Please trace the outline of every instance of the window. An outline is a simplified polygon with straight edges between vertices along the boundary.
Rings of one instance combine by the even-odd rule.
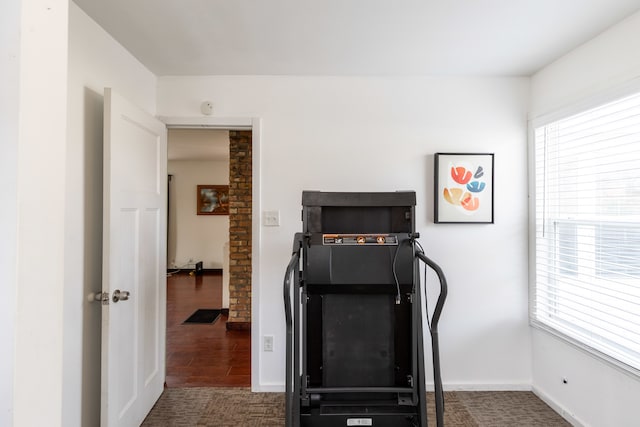
[[[532,323],[549,330],[624,366],[635,372],[640,372],[640,93],[557,121],[534,128],[535,229],[535,279],[532,298]]]

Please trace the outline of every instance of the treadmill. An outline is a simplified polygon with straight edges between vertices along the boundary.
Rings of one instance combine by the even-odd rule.
[[[303,231],[295,234],[291,259],[287,267],[284,280],[284,298],[286,329],[286,427],[327,427],[364,426],[387,427],[427,427],[423,332],[423,314],[427,319],[431,338],[437,427],[443,426],[444,399],[441,380],[437,327],[447,293],[446,279],[440,267],[428,258],[417,241],[419,235],[415,231],[415,192],[356,193],[305,191],[301,194]],[[435,271],[440,283],[440,292],[430,320],[426,305],[426,294],[420,282],[420,263]]]

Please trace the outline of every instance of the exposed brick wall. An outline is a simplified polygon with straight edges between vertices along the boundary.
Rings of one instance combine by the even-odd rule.
[[[245,329],[250,328],[251,316],[251,266],[252,240],[252,148],[251,131],[229,131],[230,143],[229,216],[230,233],[229,259],[229,318],[227,324],[227,329]]]

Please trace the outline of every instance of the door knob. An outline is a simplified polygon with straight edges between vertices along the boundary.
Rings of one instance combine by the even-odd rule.
[[[113,293],[112,299],[115,304],[119,301],[125,301],[129,299],[130,292],[129,291],[125,291],[115,290]]]

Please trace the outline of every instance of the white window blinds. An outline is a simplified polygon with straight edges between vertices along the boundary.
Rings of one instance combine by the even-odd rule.
[[[640,369],[640,93],[534,129],[535,219],[535,279],[531,314],[533,323],[543,326],[608,358],[615,359],[638,373]]]

